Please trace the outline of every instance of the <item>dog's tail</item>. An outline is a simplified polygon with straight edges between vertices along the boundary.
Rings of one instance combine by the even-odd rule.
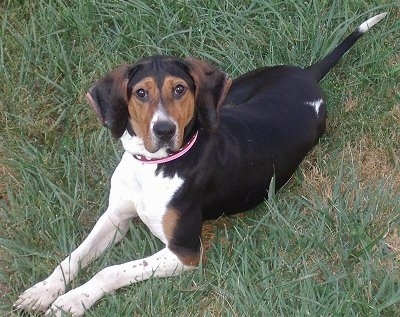
[[[357,40],[361,37],[371,28],[376,24],[382,20],[387,14],[387,12],[384,12],[369,19],[363,23],[352,33],[342,42],[330,53],[320,61],[306,68],[306,69],[318,82],[323,79],[326,74],[336,65],[341,58],[354,44]]]

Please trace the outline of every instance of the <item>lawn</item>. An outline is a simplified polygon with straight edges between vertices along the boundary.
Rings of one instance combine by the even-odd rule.
[[[396,316],[400,314],[400,7],[399,1],[371,0],[306,1],[216,0],[171,1],[51,0],[4,0],[0,5],[0,316],[27,316],[12,309],[12,304],[23,290],[46,277],[60,261],[82,241],[106,206],[110,176],[122,153],[122,147],[99,122],[83,97],[92,83],[117,65],[134,62],[143,57],[155,54],[197,57],[211,62],[228,72],[233,78],[245,72],[265,65],[288,64],[307,66],[326,54],[357,26],[373,15],[386,11],[390,14],[362,38],[322,83],[328,103],[328,125],[326,133],[286,186],[249,213],[205,223],[202,240],[207,249],[205,262],[198,269],[173,278],[151,279],[105,296],[86,316]],[[78,286],[106,266],[137,259],[155,252],[162,246],[139,221],[135,221],[126,238],[80,274],[70,287]]]

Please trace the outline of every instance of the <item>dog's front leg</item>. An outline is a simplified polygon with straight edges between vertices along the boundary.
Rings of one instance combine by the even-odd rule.
[[[47,312],[48,315],[62,316],[62,312],[67,312],[75,316],[80,316],[104,295],[114,291],[122,287],[153,277],[162,277],[176,275],[186,270],[196,268],[193,266],[187,266],[167,247],[153,255],[146,258],[125,263],[120,265],[116,265],[105,268],[95,275],[91,280],[79,287],[72,290],[58,298]]]
[[[50,276],[44,280],[36,284],[22,293],[14,305],[17,309],[22,309],[33,312],[37,311],[44,312],[57,297],[64,294],[66,285],[75,278],[81,268],[86,266],[103,252],[111,243],[115,243],[121,240],[123,236],[129,228],[130,218],[125,216],[134,209],[133,203],[124,200],[117,205],[110,205],[106,212],[101,216],[91,232],[81,245],[59,264]]]

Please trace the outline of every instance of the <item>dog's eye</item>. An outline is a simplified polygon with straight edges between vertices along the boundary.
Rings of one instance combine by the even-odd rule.
[[[136,93],[137,96],[142,99],[147,97],[147,93],[145,89],[141,88],[137,90]]]
[[[173,95],[179,96],[183,94],[185,92],[186,88],[186,87],[181,84],[178,84],[174,89],[173,93],[175,94]]]

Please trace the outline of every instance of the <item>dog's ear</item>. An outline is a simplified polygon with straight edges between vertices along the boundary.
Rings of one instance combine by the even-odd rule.
[[[195,83],[195,97],[200,121],[203,127],[210,130],[217,128],[219,123],[218,116],[219,107],[221,106],[229,90],[232,81],[227,74],[216,67],[206,62],[193,58],[186,58],[184,61],[189,68],[189,72]]]
[[[110,129],[113,136],[117,138],[121,137],[125,130],[129,114],[128,111],[128,106],[127,85],[132,67],[128,65],[123,65],[118,68],[110,72],[106,76],[99,80],[91,87],[86,95],[87,100],[101,121],[103,125]]]

